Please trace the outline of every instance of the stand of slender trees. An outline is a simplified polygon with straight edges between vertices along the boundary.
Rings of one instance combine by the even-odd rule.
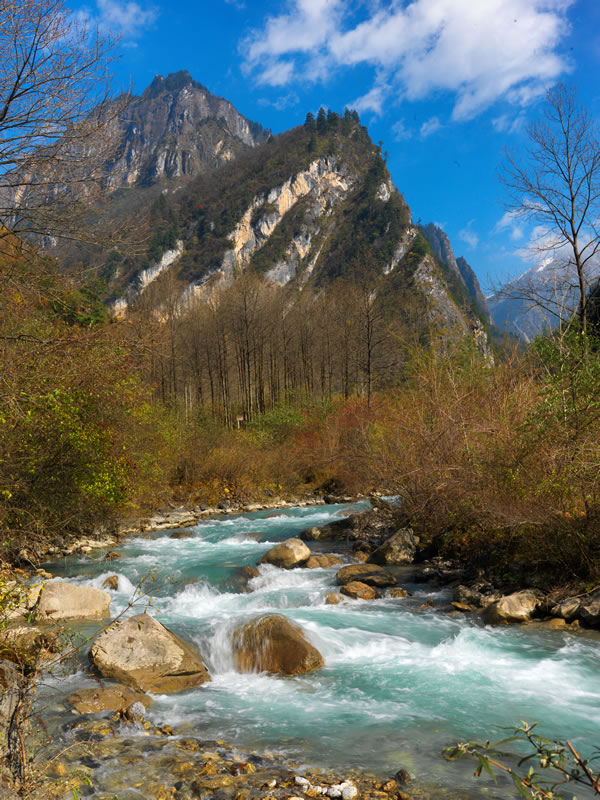
[[[171,275],[147,289],[128,319],[146,375],[164,402],[180,407],[188,418],[201,410],[231,426],[248,421],[276,406],[355,395],[371,400],[374,391],[391,386],[401,377],[409,342],[423,333],[423,319],[418,324],[419,309],[408,306],[403,315],[391,314],[384,297],[370,286],[340,282],[317,295],[309,290],[293,292],[249,274],[239,276],[231,286],[213,292],[209,298],[181,304],[183,286]]]

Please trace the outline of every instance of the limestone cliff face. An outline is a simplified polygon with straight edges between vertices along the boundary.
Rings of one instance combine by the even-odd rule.
[[[437,328],[442,338],[447,339],[453,339],[471,336],[477,347],[490,365],[494,363],[494,359],[486,331],[480,319],[460,308],[449,292],[448,288],[440,277],[438,268],[433,258],[427,254],[421,261],[415,273],[415,279],[428,301],[427,319],[429,324]]]
[[[241,151],[254,147],[266,139],[267,134],[260,126],[247,120],[228,101],[213,95],[184,71],[165,77],[158,75],[140,97],[134,97],[118,121],[120,144],[117,157],[108,167],[109,181],[115,188],[122,185],[150,184],[162,179],[189,177],[232,160]]]
[[[305,283],[315,264],[314,244],[327,220],[347,194],[355,180],[344,167],[339,165],[334,155],[314,160],[310,165],[267,193],[254,198],[229,236],[231,247],[225,254],[220,264],[191,289],[191,293],[197,297],[205,296],[207,283],[213,289],[215,284],[224,285],[231,283],[237,273],[249,267],[252,257],[270,238],[287,213],[291,211],[301,199],[305,199],[305,220],[286,246],[285,253],[266,273],[266,279],[283,286],[299,276]]]

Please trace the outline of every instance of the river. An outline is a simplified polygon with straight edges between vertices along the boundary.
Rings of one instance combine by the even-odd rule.
[[[335,589],[336,568],[283,570],[264,565],[245,591],[237,567],[254,564],[272,545],[310,526],[321,525],[363,505],[321,506],[208,518],[189,530],[189,538],[172,538],[170,530],[128,539],[119,547],[122,557],[114,562],[103,561],[103,553],[68,558],[51,565],[54,574],[86,586],[101,587],[108,575],[118,575],[118,590],[111,592],[111,614],[121,611],[151,570],[154,579],[143,584],[152,593],[151,612],[178,635],[199,647],[213,680],[192,692],[156,697],[148,715],[152,722],[174,726],[191,722],[199,735],[236,742],[240,746],[280,752],[304,764],[361,768],[389,777],[402,767],[408,770],[417,784],[441,791],[437,796],[503,799],[516,796],[511,785],[472,778],[473,763],[447,764],[441,757],[442,748],[459,740],[496,740],[508,735],[497,726],[514,726],[522,719],[537,723],[543,736],[567,738],[587,754],[600,740],[600,651],[597,636],[547,630],[535,625],[489,628],[475,615],[450,615],[435,608],[448,605],[449,593],[402,580],[407,570],[397,570],[401,584],[412,593],[407,598],[325,604],[326,595]],[[239,674],[234,670],[231,653],[231,632],[243,621],[275,610],[299,624],[324,657],[326,667],[309,675],[283,679],[260,674]],[[94,683],[81,670],[67,680],[63,692]],[[310,543],[313,550],[340,552],[337,543]],[[144,597],[129,614],[144,608]]]

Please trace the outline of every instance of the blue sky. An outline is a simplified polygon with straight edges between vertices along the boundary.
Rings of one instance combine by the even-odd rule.
[[[141,93],[155,75],[185,69],[214,93],[228,98],[243,114],[278,132],[303,122],[307,110],[357,108],[374,141],[382,141],[393,180],[410,205],[415,220],[438,222],[450,236],[456,255],[463,255],[475,269],[485,290],[525,270],[529,264],[525,251],[530,232],[506,216],[497,171],[505,148],[526,148],[526,124],[539,114],[545,90],[560,80],[576,86],[581,100],[600,117],[600,0],[212,0],[208,2],[185,0],[92,0],[72,6],[84,10],[93,20],[121,35],[122,57],[115,67],[116,82]]]

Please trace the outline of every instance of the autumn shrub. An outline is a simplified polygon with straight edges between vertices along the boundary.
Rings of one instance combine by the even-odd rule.
[[[597,524],[599,475],[597,375],[598,363],[588,347],[584,359],[580,341],[570,344],[562,339],[539,342],[528,355],[509,354],[492,369],[469,347],[443,357],[438,353],[422,351],[414,355],[408,381],[388,404],[382,432],[370,441],[372,465],[402,497],[407,521],[440,552],[503,569],[524,567],[558,578],[572,577],[584,580],[598,573],[600,550]]]

